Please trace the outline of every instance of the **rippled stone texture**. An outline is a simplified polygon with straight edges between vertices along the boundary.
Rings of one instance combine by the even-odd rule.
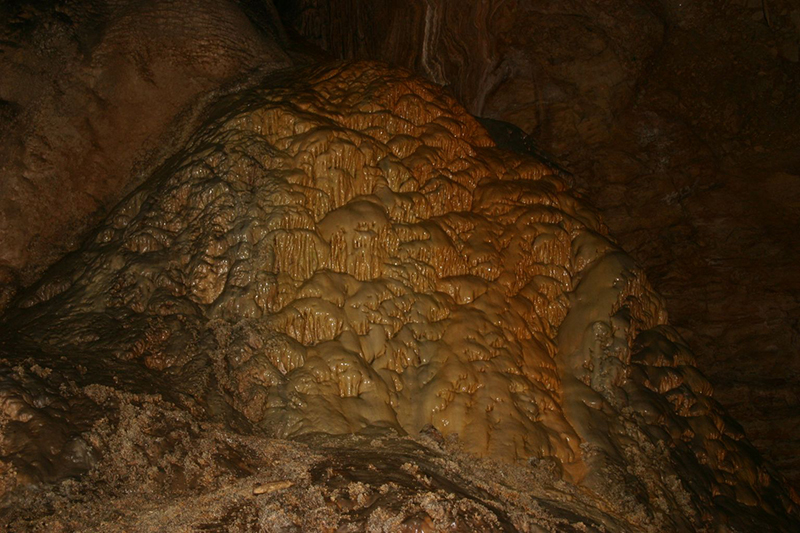
[[[228,432],[285,438],[361,433],[432,435],[475,456],[501,462],[547,461],[557,479],[591,496],[572,511],[621,529],[663,531],[707,527],[733,520],[788,528],[796,503],[748,444],[739,426],[724,413],[685,345],[667,323],[663,305],[632,260],[609,240],[597,215],[574,198],[556,171],[539,161],[496,149],[481,125],[436,86],[403,72],[367,62],[281,75],[221,99],[191,143],[113,210],[85,247],[60,263],[7,313],[3,349],[3,483],[8,493],[20,482],[58,479],[110,460],[115,423],[122,428],[131,404],[153,396],[173,407],[178,427],[192,427],[192,419],[228,422]],[[154,465],[171,453],[156,429],[137,437]],[[195,427],[177,441],[203,440]]]
[[[800,234],[795,230],[800,216],[800,72],[800,7],[795,0],[688,2],[681,0],[609,0],[597,2],[566,0],[409,0],[401,3],[366,0],[276,0],[286,25],[339,58],[379,59],[410,68],[451,90],[472,114],[514,123],[575,176],[577,186],[600,211],[615,238],[643,267],[659,293],[665,297],[672,322],[691,346],[723,405],[742,423],[756,447],[800,488],[800,284]]]

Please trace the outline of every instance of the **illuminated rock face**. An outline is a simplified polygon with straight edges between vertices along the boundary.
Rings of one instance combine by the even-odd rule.
[[[510,122],[527,132],[539,148],[555,155],[559,164],[575,174],[576,185],[598,209],[617,242],[636,259],[665,300],[670,319],[692,349],[715,390],[715,396],[744,427],[754,446],[800,489],[800,339],[795,325],[800,323],[800,238],[796,230],[800,200],[800,128],[798,57],[800,18],[795,0],[770,0],[766,10],[761,2],[733,1],[718,5],[667,0],[608,0],[603,2],[474,0],[409,0],[402,2],[377,2],[373,0],[276,0],[285,24],[336,57],[380,60],[407,67],[449,89],[471,114]]]
[[[439,88],[403,72],[365,63],[313,70],[273,79],[220,101],[193,142],[118,206],[82,250],[59,264],[6,315],[5,428],[2,452],[8,487],[20,480],[57,477],[89,466],[97,453],[80,434],[97,421],[98,386],[159,394],[201,418],[223,418],[261,434],[292,438],[314,433],[341,434],[379,430],[413,435],[433,429],[474,455],[506,462],[528,459],[554,461],[563,480],[585,487],[608,513],[637,513],[630,523],[668,529],[697,527],[731,511],[712,503],[717,495],[745,514],[784,516],[793,503],[751,450],[739,428],[719,407],[687,348],[667,324],[662,304],[631,259],[610,241],[596,215],[573,197],[555,171],[540,162],[496,149],[480,125]],[[65,375],[70,386],[57,387],[51,373]]]

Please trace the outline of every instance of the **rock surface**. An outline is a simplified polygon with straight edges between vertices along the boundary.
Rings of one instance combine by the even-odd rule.
[[[602,2],[416,0],[402,3],[308,0],[276,3],[287,27],[337,57],[380,59],[408,67],[451,90],[472,114],[510,122],[523,130],[574,175],[578,188],[602,213],[613,234],[644,268],[665,298],[671,318],[696,353],[722,401],[744,425],[759,449],[796,482],[800,484],[800,280],[796,266],[800,257],[800,158],[798,154],[800,110],[800,9],[788,0],[713,2],[621,0]]]
[[[713,398],[719,398],[744,420],[758,447],[797,479],[798,235],[798,11],[780,0],[699,5],[666,1],[562,2],[275,2],[289,27],[286,37],[269,2],[14,1],[0,5],[0,313],[0,412],[0,518],[13,531],[136,530],[570,531],[796,531],[798,498]],[[377,57],[412,68],[449,89],[468,109],[433,85],[402,71],[368,63],[276,72],[322,54],[308,40],[342,58]],[[578,193],[590,195],[623,243],[668,296],[665,305]],[[33,286],[43,269],[74,249]],[[681,334],[701,356],[698,366]],[[494,142],[531,157],[498,150]]]
[[[81,249],[61,261],[12,305],[2,322],[2,478],[6,523],[13,529],[154,529],[172,527],[241,530],[478,530],[717,531],[721,528],[791,530],[797,526],[797,497],[749,444],[741,429],[718,404],[686,345],[666,321],[663,305],[631,258],[611,242],[595,212],[573,197],[558,171],[532,158],[497,149],[479,123],[438,87],[404,72],[368,62],[272,74],[219,99],[188,144],[115,208]],[[78,482],[63,479],[87,472]]]
[[[176,150],[194,127],[195,109],[202,97],[254,69],[276,69],[292,64],[281,45],[282,31],[273,14],[244,9],[234,1],[188,0],[153,1],[57,0],[50,2],[4,1],[0,7],[0,230],[0,279],[6,286],[0,293],[0,310],[8,300],[14,284],[29,285],[58,258],[77,247],[86,232],[97,224],[125,194],[144,179],[159,162]]]

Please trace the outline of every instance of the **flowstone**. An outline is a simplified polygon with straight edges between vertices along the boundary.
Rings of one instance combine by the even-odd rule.
[[[484,129],[440,88],[404,72],[373,63],[355,63],[273,75],[217,102],[191,143],[120,204],[79,251],[66,258],[11,307],[3,319],[1,482],[7,501],[14,501],[30,482],[53,482],[88,470],[103,487],[137,475],[170,494],[219,488],[201,469],[221,463],[218,455],[196,452],[246,438],[306,440],[312,448],[322,435],[367,434],[379,439],[427,438],[431,446],[509,466],[517,474],[546,465],[574,524],[582,520],[599,530],[695,530],[724,524],[791,528],[797,502],[748,444],[739,426],[722,411],[684,343],[668,324],[663,305],[633,261],[610,240],[596,213],[574,197],[559,171],[539,161],[496,148]],[[503,517],[510,528],[532,523],[533,508]],[[239,478],[259,469],[259,458],[245,468],[224,453]],[[366,523],[382,509],[374,499],[358,516]],[[139,444],[122,454],[123,432]],[[136,467],[123,474],[118,464],[126,459]],[[168,421],[153,430],[159,408]],[[357,446],[339,458],[361,457]],[[431,513],[429,528],[445,528]]]

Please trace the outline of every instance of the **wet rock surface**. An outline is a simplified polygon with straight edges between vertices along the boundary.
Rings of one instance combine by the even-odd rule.
[[[517,125],[574,176],[576,187],[600,210],[615,237],[645,269],[665,301],[673,322],[694,350],[722,402],[741,421],[759,449],[796,483],[800,480],[800,395],[800,333],[800,277],[797,273],[800,167],[798,156],[800,11],[792,1],[692,2],[617,0],[611,2],[489,1],[422,0],[401,3],[309,0],[301,2],[276,2],[286,26],[336,57],[380,59],[405,66],[450,89],[472,114]]]
[[[536,159],[496,148],[483,127],[439,87],[403,71],[370,62],[273,73],[218,99],[186,146],[118,205],[79,250],[65,258],[11,304],[2,321],[2,486],[5,522],[13,529],[155,530],[167,526],[192,530],[557,531],[654,531],[740,529],[792,530],[797,524],[797,497],[750,445],[741,429],[715,400],[687,345],[667,322],[663,304],[632,259],[612,242],[596,213],[574,197],[558,170]]]

